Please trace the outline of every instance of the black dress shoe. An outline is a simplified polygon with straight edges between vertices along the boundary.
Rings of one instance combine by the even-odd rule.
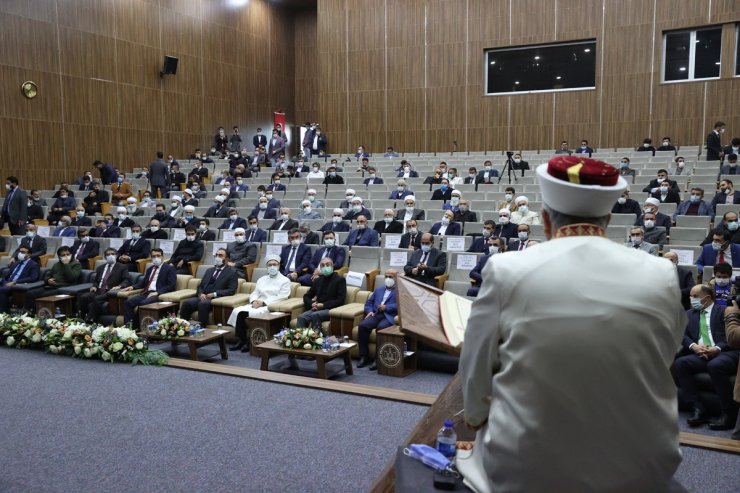
[[[246,353],[250,351],[250,347],[249,344],[244,344],[241,350],[242,353]]]
[[[239,341],[237,344],[229,348],[232,351],[237,351],[242,349],[245,345],[246,344],[242,341]]]
[[[371,363],[370,362],[369,358],[365,357],[361,357],[361,358],[357,366],[357,368],[362,368],[367,366]]]
[[[691,427],[696,427],[706,423],[709,421],[704,411],[699,409],[695,409],[691,417],[687,419],[687,424]]]
[[[736,416],[735,418],[722,414],[716,421],[712,421],[709,425],[709,429],[718,431],[725,430],[733,429],[735,426]]]
[[[370,371],[375,371],[377,370],[377,366],[376,362],[373,362],[371,366],[369,368]]]

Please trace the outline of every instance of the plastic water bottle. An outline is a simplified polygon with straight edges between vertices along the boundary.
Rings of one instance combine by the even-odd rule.
[[[403,354],[405,357],[408,353],[408,346],[406,342],[404,340],[403,347]]]
[[[453,422],[450,420],[446,420],[443,426],[439,431],[437,435],[437,442],[436,447],[439,452],[451,459],[455,457],[456,453],[456,447],[457,435],[453,428]]]
[[[322,351],[324,352],[328,352],[330,347],[330,345],[327,338],[325,337],[323,338]]]
[[[62,316],[61,310],[60,307],[57,306],[55,310],[55,318],[58,318]]]

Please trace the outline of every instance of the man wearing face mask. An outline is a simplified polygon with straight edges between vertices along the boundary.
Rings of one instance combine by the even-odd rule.
[[[291,210],[287,208],[281,208],[279,217],[273,223],[268,229],[269,230],[287,231],[298,228],[300,224],[296,220],[291,218]]]
[[[400,169],[398,171],[397,178],[418,178],[418,172],[412,169],[411,164],[405,160],[402,160]]]
[[[197,230],[199,223],[200,219],[196,217],[194,213],[195,209],[193,206],[185,206],[183,209],[183,213],[182,217],[177,218],[174,227],[177,228],[184,228],[191,227]]]
[[[179,170],[179,166],[173,163],[170,167],[170,170],[168,178],[169,190],[176,192],[181,190],[181,185],[185,184],[187,180],[185,174]]]
[[[129,228],[136,224],[132,219],[128,217],[128,212],[126,207],[117,207],[116,210],[117,215],[114,221],[114,226],[120,228]]]
[[[324,246],[316,250],[311,259],[308,272],[302,275],[298,278],[298,282],[304,286],[309,286],[322,274],[319,267],[321,260],[328,258],[332,260],[333,264],[333,268],[336,272],[344,266],[346,256],[345,249],[337,245],[336,236],[333,231],[328,231],[323,234],[323,240]]]
[[[439,189],[434,190],[432,195],[431,200],[442,200],[447,201],[451,199],[452,189],[449,184],[449,182],[446,178],[442,178]]]
[[[738,413],[738,405],[733,400],[731,378],[737,371],[740,350],[731,348],[727,342],[724,315],[725,308],[716,303],[714,289],[705,285],[698,285],[691,289],[691,310],[687,311],[688,321],[685,329],[681,350],[674,362],[674,375],[681,390],[684,403],[693,406],[693,413],[686,423],[691,427],[696,427],[709,422],[705,406],[701,400],[694,376],[698,373],[705,372],[709,373],[722,409],[721,417],[708,425],[712,430],[727,430],[734,426]]]
[[[238,228],[242,228],[246,229],[248,226],[247,221],[243,218],[239,218],[238,212],[236,208],[230,208],[228,211],[228,219],[223,222],[217,229],[235,230]]]
[[[178,274],[191,274],[190,269],[190,263],[202,260],[204,252],[204,245],[202,241],[196,240],[196,229],[192,227],[185,228],[186,234],[186,239],[179,242],[173,254],[168,263],[176,268]]]
[[[321,219],[322,215],[318,212],[313,210],[312,203],[307,199],[302,201],[301,206],[301,211],[297,217],[297,219],[302,221],[305,220],[310,220]]]
[[[721,143],[721,135],[724,133],[726,124],[721,121],[716,121],[712,131],[706,136],[706,161],[714,161],[716,160],[721,161],[724,157],[724,152]]]
[[[183,212],[182,203],[182,198],[177,195],[172,195],[170,201],[171,199],[170,206],[171,204],[170,210],[166,212],[167,218],[174,222],[177,219],[181,216]],[[159,203],[156,208],[159,209]],[[158,220],[162,222],[162,218]],[[173,227],[172,225],[168,227]],[[165,225],[162,226],[165,227]]]
[[[466,252],[473,253],[483,253],[487,248],[487,240],[493,236],[499,236],[494,233],[497,224],[492,220],[486,220],[483,224],[482,235],[475,237],[471,245]],[[513,225],[514,231],[514,237],[516,234],[516,225]]]
[[[204,242],[216,240],[216,232],[210,230],[210,223],[208,218],[201,218],[199,221],[196,234],[196,240]]]
[[[396,219],[406,222],[412,219],[416,221],[420,221],[425,219],[425,211],[422,209],[416,209],[415,205],[416,201],[415,196],[410,195],[405,197],[404,202],[404,207],[397,210],[396,215]]]
[[[538,213],[530,210],[529,207],[529,199],[525,196],[520,196],[515,199],[515,202],[517,209],[511,213],[511,222],[516,224],[539,225],[540,223],[540,218]]]
[[[656,193],[661,192],[661,186],[665,187],[666,185],[670,189],[680,194],[680,190],[678,186],[676,181],[668,179],[668,173],[666,169],[658,170],[656,178],[650,181],[648,185],[643,188],[642,191],[652,194]]]
[[[121,229],[116,226],[112,215],[106,214],[103,219],[97,222],[97,226],[91,232],[91,236],[98,238],[121,238]]]
[[[451,190],[451,196],[450,200],[442,205],[442,210],[450,210],[454,213],[458,211],[460,203],[462,196],[462,192],[458,190]]]
[[[733,283],[732,278],[733,275],[732,268],[728,263],[724,262],[715,265],[713,271],[714,277],[706,283],[714,290],[715,296],[715,303],[722,307],[726,307],[732,304],[732,301],[737,294],[736,283]]]
[[[498,178],[498,170],[493,169],[491,160],[486,160],[483,165],[483,168],[478,172],[477,179],[477,183],[482,184],[494,184],[494,178]]]
[[[297,282],[299,276],[309,271],[311,263],[311,250],[309,246],[301,242],[300,235],[300,231],[296,228],[292,228],[287,235],[290,243],[282,248],[280,256],[281,262],[281,272],[293,282]]]
[[[306,191],[306,199],[310,202],[313,209],[324,209],[324,202],[317,198],[317,193],[316,189],[311,188]]]
[[[269,201],[267,197],[263,196],[258,199],[257,206],[251,211],[250,215],[254,216],[258,219],[277,219],[278,216],[276,208],[269,208]]]
[[[6,190],[5,201],[3,202],[0,223],[7,224],[12,235],[19,235],[23,234],[23,229],[28,217],[28,197],[26,192],[20,188],[18,178],[10,175],[6,180]],[[74,205],[68,210],[75,209]]]
[[[679,204],[673,216],[674,222],[679,215],[699,216],[712,216],[712,210],[709,204],[708,204],[703,200],[704,196],[704,189],[697,187],[691,187],[690,199]]]
[[[133,192],[132,187],[130,183],[126,182],[126,178],[125,174],[119,174],[117,178],[116,182],[111,185],[111,194],[113,199],[116,203],[127,199],[132,196]]]
[[[729,154],[725,156],[727,161],[721,168],[720,174],[725,175],[729,174],[730,175],[736,175],[740,174],[740,170],[738,170],[738,154]]]
[[[459,203],[458,209],[454,215],[453,221],[460,223],[471,222],[477,222],[478,218],[477,213],[470,210],[470,202],[465,199],[461,199]]]
[[[676,151],[676,147],[671,143],[671,141],[670,137],[663,137],[662,140],[661,146],[656,149],[659,151]]]
[[[286,146],[286,142],[284,138],[280,136],[278,130],[274,129],[271,137],[269,141],[268,152],[268,156],[273,167],[277,166],[278,159],[280,155],[285,153]]]
[[[663,181],[659,186],[656,192],[652,193],[651,197],[658,199],[660,203],[671,203],[680,204],[681,200],[680,193],[675,190],[670,188],[668,181]]]
[[[107,248],[104,253],[106,263],[98,267],[95,272],[95,278],[90,289],[86,292],[78,295],[77,302],[77,311],[79,317],[89,323],[97,323],[104,304],[107,303],[110,294],[114,294],[121,289],[127,287],[131,284],[129,273],[127,266],[117,261],[116,249],[112,248]]]
[[[286,186],[282,183],[280,174],[274,173],[271,178],[271,182],[266,189],[275,192],[282,192],[286,191]]]
[[[304,221],[300,223],[299,230],[301,242],[310,245],[318,245],[320,242],[320,238],[318,233],[312,231],[309,221]]]
[[[320,164],[317,162],[313,162],[311,166],[311,170],[307,174],[307,180],[316,182],[317,181],[323,181],[326,175],[320,168]],[[336,173],[336,167],[335,170]]]
[[[333,185],[344,184],[344,178],[338,174],[336,166],[330,165],[327,170],[327,174],[321,184],[329,185]]]
[[[331,220],[325,223],[320,229],[321,232],[333,231],[334,232],[347,232],[351,230],[349,224],[343,221],[344,211],[340,208],[334,208],[333,213]]]
[[[313,328],[323,333],[322,322],[329,320],[329,311],[344,304],[346,300],[346,279],[334,272],[333,261],[329,258],[323,258],[319,264],[321,275],[313,283],[303,298],[305,312],[297,318],[297,327]]]
[[[139,328],[139,322],[138,317],[134,317],[136,308],[140,306],[158,302],[159,296],[175,290],[177,278],[176,269],[168,263],[164,262],[162,249],[154,247],[151,251],[152,264],[147,270],[144,275],[135,285],[120,289],[119,292],[126,292],[134,290],[141,290],[141,292],[130,297],[126,301],[124,305],[124,324],[131,323],[134,328]]]
[[[91,238],[87,228],[80,228],[77,233],[78,239],[73,244],[71,248],[71,252],[74,258],[79,261],[83,268],[89,268],[89,260],[98,256],[100,246],[98,241]]]
[[[491,236],[486,239],[485,247],[483,251],[484,255],[479,258],[475,266],[469,274],[471,286],[465,295],[472,297],[477,297],[481,287],[482,279],[482,270],[488,261],[493,255],[505,252],[506,250],[505,241],[501,238]]]
[[[710,231],[706,238],[702,241],[700,245],[703,246],[711,243],[714,235],[716,233],[722,234],[724,232],[730,233],[731,243],[740,243],[740,224],[738,221],[738,213],[730,211],[724,214],[722,221],[718,223],[715,220],[715,228]]]
[[[587,140],[586,139],[582,139],[580,146],[575,152],[577,154],[584,154],[589,156],[589,158],[594,151],[593,148],[590,147]]]
[[[633,199],[629,198],[629,191],[625,190],[619,198],[612,208],[611,213],[614,214],[634,214],[638,219],[642,212],[639,203]]]
[[[142,228],[136,223],[131,229],[131,239],[125,241],[117,251],[118,262],[127,267],[130,272],[138,272],[138,261],[149,257],[151,249],[151,245],[150,241],[142,237]]]
[[[50,224],[56,225],[60,217],[68,213],[68,211],[76,209],[76,203],[74,198],[70,197],[66,190],[61,190],[59,196],[51,206],[47,219]],[[26,207],[24,207],[24,213],[26,213]],[[12,196],[10,200],[15,200]],[[27,200],[23,201],[27,203]]]
[[[36,282],[40,280],[40,269],[39,264],[30,258],[30,248],[23,246],[18,248],[18,261],[14,263],[12,267],[8,269],[0,282],[0,313],[7,313],[11,305],[13,292],[12,286],[17,285],[22,285]]]
[[[238,287],[238,276],[234,268],[228,265],[229,257],[226,249],[219,248],[214,255],[214,267],[209,268],[205,273],[196,291],[195,297],[186,299],[181,302],[179,316],[188,321],[197,309],[198,315],[198,321],[203,327],[208,326],[211,303],[214,298],[234,295]]]
[[[363,216],[368,220],[372,218],[372,215],[369,209],[365,208],[363,199],[359,197],[354,197],[351,201],[351,207],[345,215],[343,219],[349,221],[356,220],[359,216]]]
[[[622,157],[619,168],[619,174],[624,177],[631,176],[632,178],[632,183],[634,183],[637,171],[631,168],[630,167],[630,159],[627,157]]]
[[[126,202],[127,203],[126,207],[127,215],[130,217],[140,217],[144,215],[143,209],[137,207],[137,201],[135,197],[129,197]]]
[[[37,227],[32,224],[27,224],[25,227],[25,235],[21,240],[18,247],[12,254],[12,259],[9,264],[11,267],[18,259],[18,255],[21,251],[21,247],[26,247],[29,251],[29,257],[36,262],[40,262],[39,257],[46,254],[47,248],[47,244],[46,239],[37,234]]]
[[[657,256],[658,254],[658,249],[655,245],[644,240],[644,230],[640,227],[632,227],[630,230],[630,241],[627,242],[626,245],[628,247],[644,251],[652,255]]]
[[[205,213],[203,217],[218,218],[227,218],[229,213],[229,207],[225,203],[226,198],[222,195],[215,195],[213,204],[209,208]]]
[[[417,250],[421,248],[421,241],[422,233],[418,231],[417,222],[416,220],[412,219],[406,222],[406,232],[402,236],[398,248],[413,250]]]
[[[90,218],[86,215],[84,207],[80,205],[78,205],[75,211],[75,217],[72,218],[71,225],[75,227],[88,227],[92,226],[92,222]]]
[[[258,253],[258,243],[247,241],[247,233],[245,229],[240,227],[234,230],[234,241],[227,244],[227,251],[229,260],[227,264],[235,269],[238,276],[243,279],[246,278],[245,266],[256,262]]]
[[[248,304],[234,308],[228,320],[227,324],[235,327],[235,334],[239,343],[229,348],[233,351],[241,350],[243,352],[249,352],[249,343],[247,336],[246,317],[267,313],[270,305],[289,298],[291,291],[291,281],[279,272],[280,259],[278,255],[271,254],[266,257],[267,274],[258,279],[254,289],[249,297]]]
[[[32,289],[26,292],[25,306],[25,310],[30,313],[35,311],[35,300],[38,298],[60,294],[60,288],[77,285],[82,281],[82,268],[79,262],[73,258],[69,247],[63,246],[57,250],[57,256],[59,261],[55,264],[43,274],[44,285],[38,288]]]
[[[728,232],[714,233],[712,243],[703,247],[700,255],[696,262],[699,274],[703,273],[704,266],[713,266],[718,263],[726,262],[733,267],[740,267],[740,245],[736,244],[730,243],[731,236]]]
[[[656,226],[656,214],[649,212],[643,215],[643,224],[642,228],[644,232],[644,241],[662,248],[667,242],[666,227]]]
[[[454,213],[449,210],[444,212],[443,216],[440,222],[434,223],[430,229],[429,233],[436,236],[458,236],[462,235],[460,223],[453,222]]]
[[[740,191],[735,191],[734,186],[732,181],[728,179],[724,179],[720,181],[719,190],[712,199],[712,209],[716,215],[716,206],[719,204],[740,204]]]
[[[256,133],[253,137],[252,143],[255,150],[261,146],[266,148],[268,143],[267,138],[262,132],[262,128],[257,128]]]
[[[181,205],[186,206],[190,205],[194,207],[199,207],[199,201],[194,195],[193,191],[189,187],[183,191],[183,201]]]
[[[678,156],[674,159],[675,167],[672,173],[673,175],[678,176],[686,174],[690,174],[688,170],[686,170],[685,163],[685,158],[681,156]]]
[[[246,242],[251,243],[262,243],[268,241],[268,233],[264,230],[259,227],[259,223],[257,217],[253,215],[249,215],[247,219],[248,226],[245,229]]]
[[[60,218],[57,228],[56,227],[52,234],[52,237],[75,237],[75,230],[71,226],[71,217],[65,215]]]
[[[219,127],[213,139],[212,148],[215,148],[216,152],[220,154],[227,152],[229,144],[229,139],[226,135],[223,127]]]
[[[507,248],[507,251],[523,251],[527,249],[531,245],[530,234],[530,229],[529,225],[525,224],[517,225],[517,240],[510,242]]]
[[[521,154],[517,153],[513,154],[513,159],[512,170],[521,170],[521,176],[524,176],[526,170],[530,170],[529,162],[523,160]]]
[[[650,229],[645,223],[645,214],[655,214],[655,227],[661,227],[665,229],[666,234],[670,234],[670,228],[672,224],[671,217],[659,212],[660,201],[652,197],[647,199],[646,198],[643,208],[643,215],[637,219],[634,225],[644,227],[646,231]]]
[[[386,269],[384,276],[384,285],[376,288],[367,300],[364,307],[364,318],[360,323],[358,329],[358,347],[360,360],[356,368],[362,368],[368,366],[370,371],[376,371],[375,357],[369,357],[369,340],[373,331],[379,331],[395,324],[395,318],[398,312],[397,307],[397,296],[396,283],[397,271],[393,269]]]
[[[393,209],[385,209],[383,219],[376,222],[373,228],[381,237],[383,233],[396,234],[401,234],[403,231],[403,223],[399,221],[394,218],[394,213]]]
[[[363,184],[366,186],[376,185],[380,184],[384,184],[383,179],[377,176],[377,170],[373,167],[369,167],[368,170],[367,178],[364,179]]]
[[[357,224],[357,228],[350,231],[344,243],[342,244],[349,246],[351,250],[354,245],[360,246],[380,246],[379,234],[373,229],[368,229],[368,220],[363,214],[356,217]]]
[[[498,201],[497,205],[497,209],[507,209],[511,212],[516,211],[517,207],[514,199],[516,195],[515,189],[509,185],[505,190],[504,200]]]
[[[150,220],[148,229],[142,232],[142,238],[156,240],[164,240],[168,239],[168,233],[161,229],[161,225],[160,221],[156,219]]]
[[[352,200],[356,197],[356,193],[354,189],[348,188],[345,192],[345,200],[344,200],[339,204],[339,208],[344,209],[350,209],[352,206]]]
[[[656,150],[652,143],[652,139],[650,138],[644,138],[642,144],[636,148],[636,151],[641,152],[650,152],[654,155]]]
[[[421,248],[413,252],[404,268],[404,273],[408,276],[431,286],[436,286],[436,277],[445,273],[447,269],[447,260],[446,253],[438,250],[433,245],[434,237],[429,233],[424,233],[421,238]]]

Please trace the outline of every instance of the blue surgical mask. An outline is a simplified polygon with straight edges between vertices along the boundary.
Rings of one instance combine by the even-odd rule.
[[[422,243],[421,248],[422,252],[427,253],[431,251],[431,245],[423,244]]]
[[[443,183],[440,187],[440,190],[444,192],[445,191],[448,189],[448,185],[444,184]]]

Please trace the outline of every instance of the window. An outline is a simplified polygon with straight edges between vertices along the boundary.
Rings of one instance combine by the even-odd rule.
[[[554,44],[495,49],[488,50],[485,54],[486,94],[501,94],[567,90],[594,89],[596,69],[596,40],[586,40],[582,41]]]
[[[735,50],[736,54],[735,67],[735,75],[740,77],[740,25],[737,26],[736,33],[736,45]]]
[[[669,32],[664,34],[664,64],[663,81],[670,82],[719,78],[720,71],[722,27],[711,27],[702,29]]]

